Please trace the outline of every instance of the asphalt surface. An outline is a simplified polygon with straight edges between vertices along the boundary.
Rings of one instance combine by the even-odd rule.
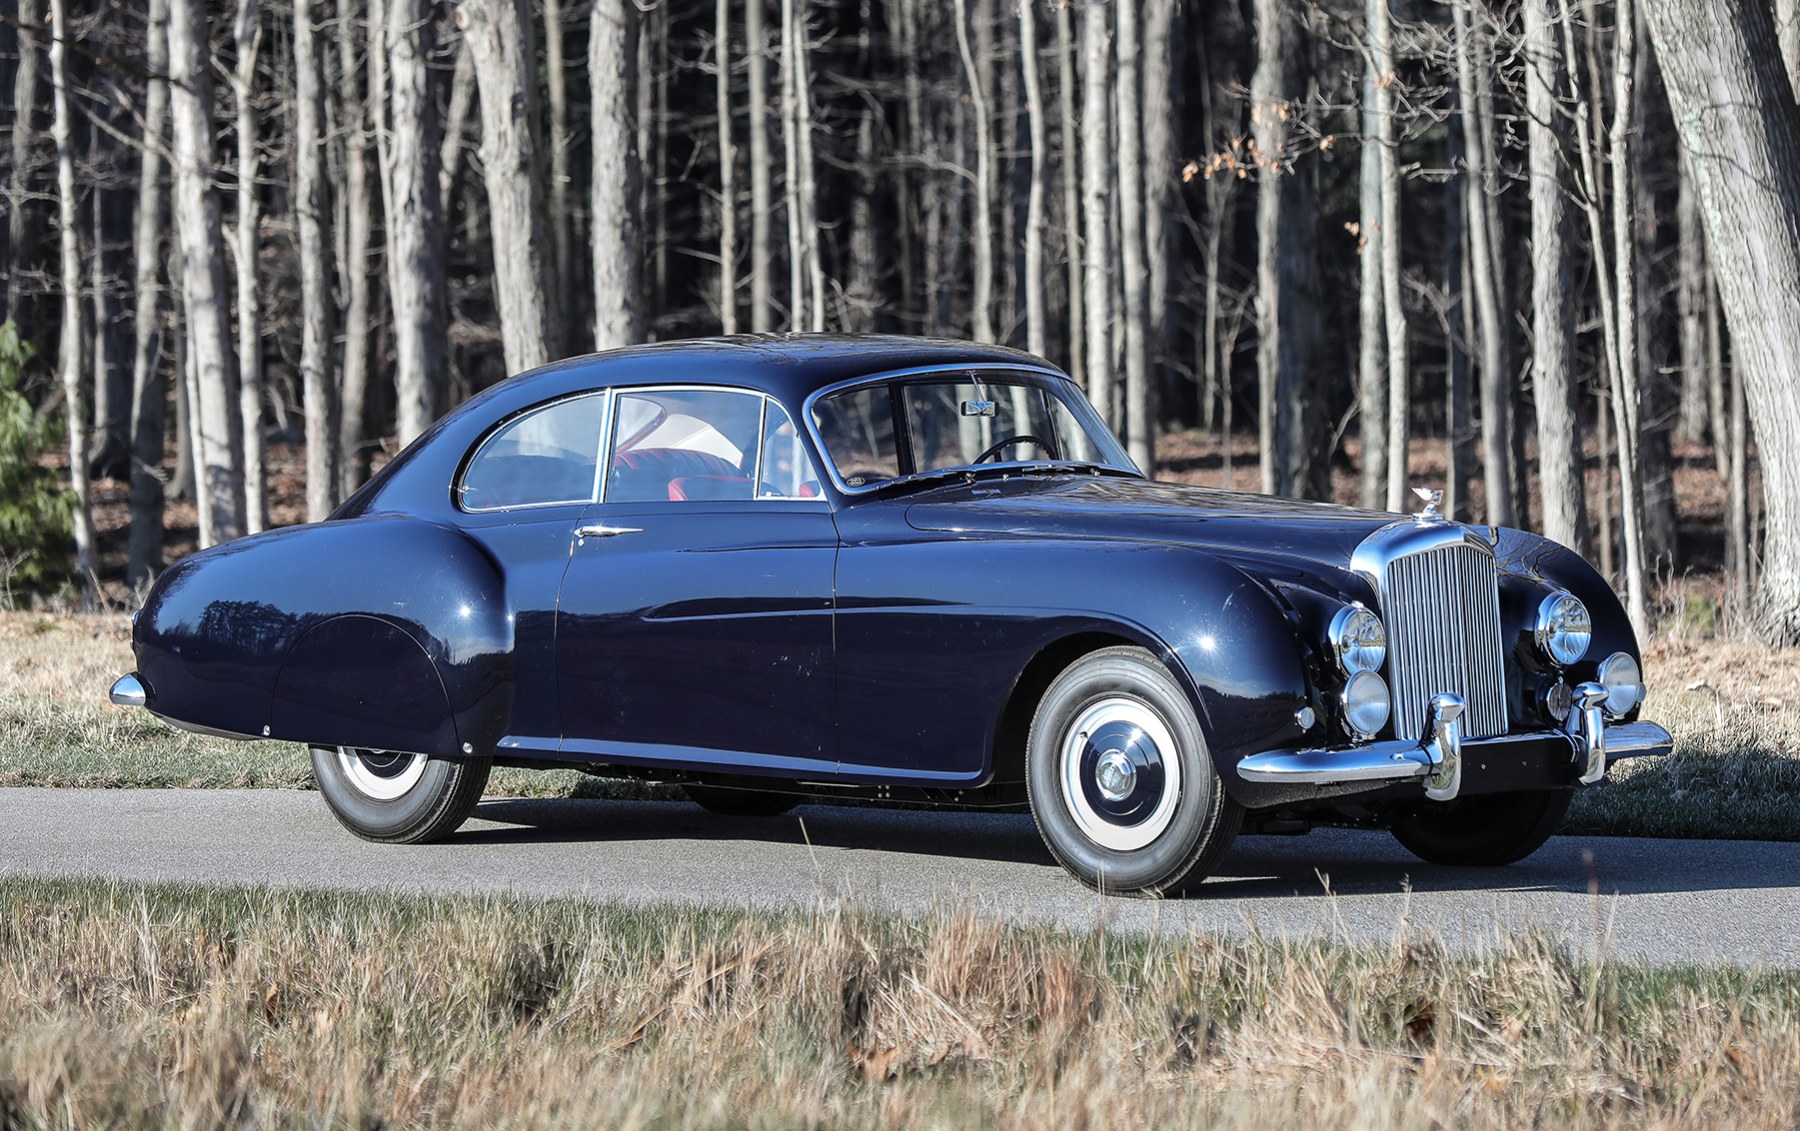
[[[1100,899],[1057,867],[1025,815],[952,813],[809,806],[775,818],[720,818],[687,804],[574,800],[492,800],[449,842],[431,846],[379,846],[357,840],[335,822],[317,793],[267,790],[108,790],[0,789],[0,874],[454,893],[499,892],[513,895],[788,908],[847,898],[869,909],[908,912],[966,903],[980,913],[1087,929],[1102,921],[1112,930],[1336,937],[1358,943],[1386,943],[1400,930],[1424,931],[1454,948],[1480,949],[1510,930],[1537,928],[1567,942],[1573,952],[1661,964],[1727,962],[1766,967],[1800,967],[1800,844],[1559,836],[1525,862],[1500,869],[1454,869],[1422,864],[1383,834],[1323,829],[1302,837],[1244,836],[1200,895],[1180,900]]]

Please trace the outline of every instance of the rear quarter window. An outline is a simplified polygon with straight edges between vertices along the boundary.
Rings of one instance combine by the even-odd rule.
[[[456,487],[457,504],[466,511],[485,511],[521,507],[588,503],[594,500],[605,403],[603,394],[589,394],[532,409],[499,427],[480,443],[467,464]]]

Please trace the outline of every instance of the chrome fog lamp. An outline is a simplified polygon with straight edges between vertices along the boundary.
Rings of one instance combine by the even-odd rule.
[[[1642,703],[1645,693],[1640,664],[1631,656],[1620,651],[1609,656],[1598,666],[1598,681],[1608,690],[1604,709],[1607,715],[1616,718],[1624,716]]]
[[[1539,650],[1558,665],[1567,666],[1581,659],[1589,648],[1592,636],[1592,621],[1586,606],[1572,594],[1560,591],[1548,595],[1539,605],[1534,630],[1534,640]]]
[[[1328,631],[1330,645],[1341,669],[1346,675],[1377,671],[1385,661],[1387,642],[1385,627],[1376,615],[1359,605],[1343,607],[1333,618]]]
[[[1346,684],[1342,697],[1345,722],[1353,737],[1359,740],[1370,740],[1387,725],[1391,709],[1390,695],[1385,681],[1373,671],[1362,671],[1352,676]]]

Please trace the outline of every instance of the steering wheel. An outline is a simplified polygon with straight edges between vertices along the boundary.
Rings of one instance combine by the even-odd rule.
[[[1055,458],[1055,450],[1048,441],[1033,434],[1015,434],[999,441],[989,447],[971,462],[978,464],[997,454],[1004,449],[1014,445],[1026,443],[1034,444],[1043,450],[1045,454]]]

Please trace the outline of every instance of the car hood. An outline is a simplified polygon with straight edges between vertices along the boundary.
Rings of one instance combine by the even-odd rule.
[[[1357,545],[1371,533],[1398,520],[1398,516],[1321,503],[1135,479],[1068,476],[979,481],[938,489],[911,502],[906,521],[918,531],[984,535],[1115,539],[1171,543],[1205,549],[1237,564],[1258,566],[1259,572],[1301,580],[1297,573],[1339,589],[1345,587],[1350,558]]]

